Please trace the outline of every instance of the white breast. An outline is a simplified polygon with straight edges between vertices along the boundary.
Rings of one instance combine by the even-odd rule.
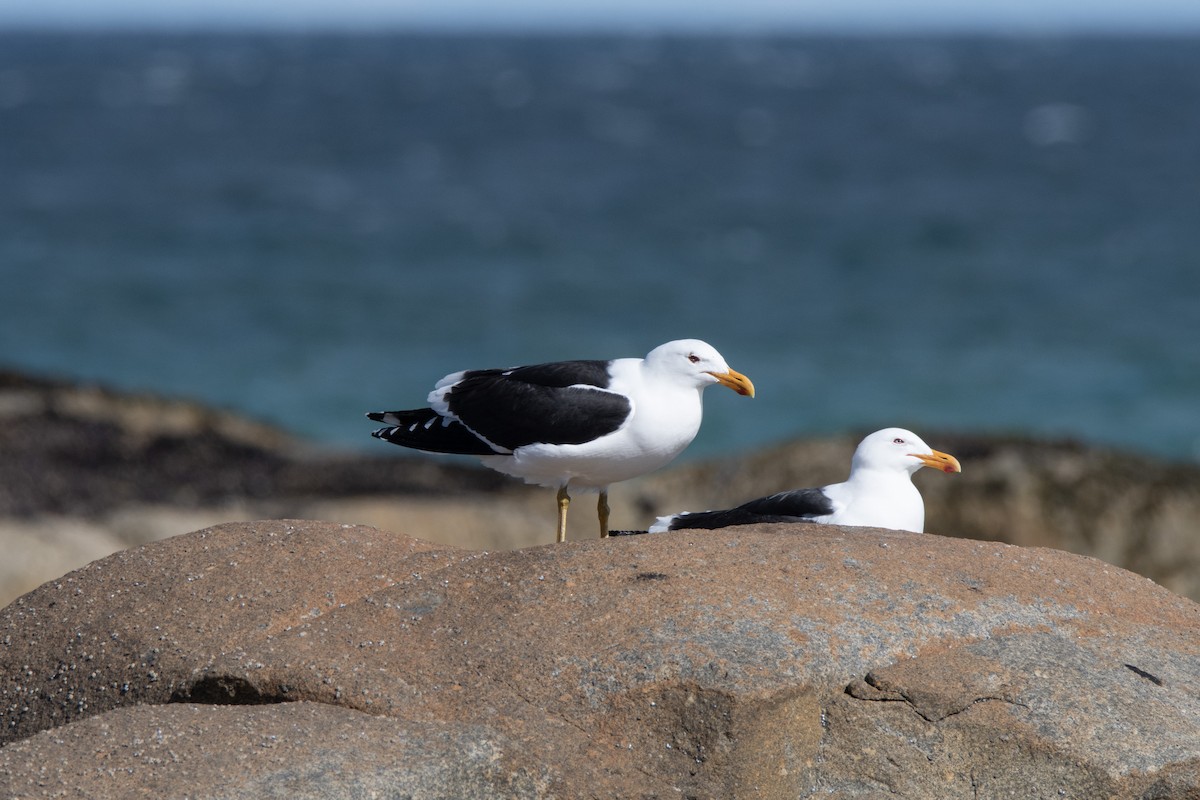
[[[920,494],[906,473],[868,473],[843,483],[823,488],[834,503],[834,512],[816,521],[832,524],[875,527],[922,532],[924,523],[924,505]]]

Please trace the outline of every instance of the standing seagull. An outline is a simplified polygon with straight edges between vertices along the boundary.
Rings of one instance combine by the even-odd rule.
[[[911,481],[911,476],[923,467],[931,467],[947,473],[962,472],[956,457],[932,449],[910,430],[887,428],[870,434],[858,445],[853,456],[849,478],[844,482],[821,487],[787,491],[750,501],[730,510],[687,513],[660,517],[648,532],[653,533],[684,529],[714,529],[736,525],[779,522],[811,522],[828,524],[875,527],[923,532],[924,506],[921,495]]]
[[[662,344],[643,358],[565,361],[504,369],[469,370],[446,375],[427,397],[430,408],[367,414],[368,418],[388,425],[373,432],[373,436],[403,446],[431,452],[478,455],[486,466],[532,483],[559,489],[557,541],[565,541],[569,490],[599,491],[598,511],[601,537],[608,536],[607,486],[660,468],[678,456],[694,438],[702,421],[702,390],[713,384],[725,385],[741,395],[754,396],[754,386],[747,377],[731,369],[715,349],[701,340],[685,339]]]

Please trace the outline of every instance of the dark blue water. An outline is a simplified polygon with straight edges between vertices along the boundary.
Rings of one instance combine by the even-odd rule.
[[[704,337],[757,382],[758,400],[710,390],[705,426],[690,454],[739,451],[801,434],[889,425],[1071,436],[1184,460],[1200,460],[1200,39],[825,39],[789,38],[0,35],[0,364],[194,398],[252,414],[324,442],[373,447],[363,410],[420,405],[435,380],[451,370],[562,358],[640,355],[668,338]]]

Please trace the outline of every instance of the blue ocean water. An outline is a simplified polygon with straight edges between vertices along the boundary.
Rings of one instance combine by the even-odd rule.
[[[794,37],[46,34],[0,34],[0,365],[196,399],[244,412],[332,445],[375,448],[363,411],[421,405],[432,383],[449,371],[556,359],[640,355],[669,338],[704,337],[759,387],[753,402],[715,388],[692,455],[742,451],[799,435],[886,426],[1069,436],[1182,460],[1200,461],[1200,40],[1181,38],[816,38]]]

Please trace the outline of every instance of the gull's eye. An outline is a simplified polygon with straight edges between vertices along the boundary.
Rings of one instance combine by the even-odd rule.
[[[693,353],[690,353],[687,358],[692,363],[697,363],[701,360],[700,357]]]
[[[903,438],[897,437],[893,439],[893,443],[896,444],[905,444],[905,440]]]

